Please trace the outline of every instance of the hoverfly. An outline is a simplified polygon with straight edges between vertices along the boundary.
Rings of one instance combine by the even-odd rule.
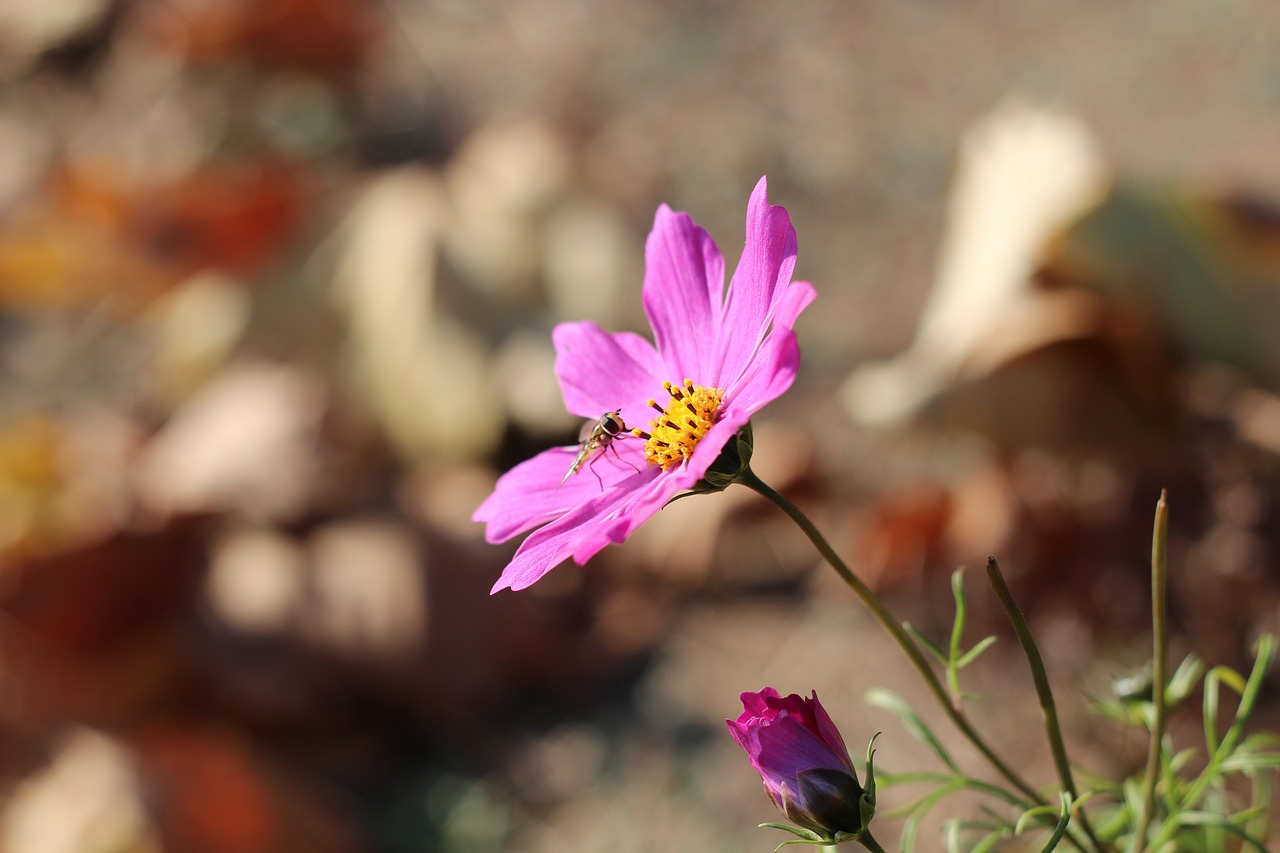
[[[605,413],[597,420],[584,425],[580,434],[580,444],[577,454],[561,482],[561,486],[596,454],[608,449],[613,449],[615,456],[621,459],[612,445],[613,440],[626,436],[627,428],[620,416],[620,410],[614,410]],[[598,475],[592,470],[603,489],[603,483]]]

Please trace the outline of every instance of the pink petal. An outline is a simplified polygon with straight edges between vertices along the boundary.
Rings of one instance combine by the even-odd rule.
[[[770,697],[766,699],[766,705],[773,716],[781,716],[792,715],[802,720],[807,719],[808,715],[806,700],[797,694],[789,694],[785,697],[781,696]]]
[[[599,518],[600,533],[609,543],[621,543],[637,528],[665,506],[679,489],[668,474],[653,466],[645,467],[641,476],[631,478],[627,493],[612,510]],[[575,550],[572,555],[575,561],[580,565],[600,549],[595,549],[588,554]]]
[[[749,200],[746,222],[746,241],[742,255],[730,285],[724,311],[712,379],[716,384],[729,383],[746,368],[773,320],[776,306],[791,279],[797,252],[796,236],[785,208],[767,204],[767,180],[761,177]]]
[[[557,353],[555,368],[568,411],[583,418],[596,419],[606,412],[628,405],[633,411],[623,413],[624,420],[639,417],[645,401],[663,390],[659,358],[652,345],[642,337],[631,333],[610,334],[591,322],[560,323],[553,331],[553,340]]]
[[[606,450],[588,463],[576,474],[564,480],[578,447],[560,447],[549,449],[519,464],[498,479],[493,492],[473,513],[473,521],[487,523],[486,541],[498,543],[560,517],[575,507],[592,499],[646,468],[641,442],[614,441],[613,449]],[[616,449],[622,460],[613,456]]]
[[[611,542],[619,541],[661,508],[661,504],[643,499],[649,490],[649,485],[661,475],[658,468],[648,467],[624,480],[615,487],[573,508],[562,516],[530,534],[517,550],[515,555],[491,590],[492,594],[507,588],[518,590],[528,587],[570,557],[581,565]],[[611,527],[610,520],[620,515],[628,520],[621,538],[616,538],[617,524]]]
[[[818,734],[833,752],[838,753],[845,761],[847,767],[852,768],[852,763],[849,757],[847,748],[838,729],[818,699],[816,691],[813,691],[811,699],[806,701],[810,708],[811,714]]]
[[[756,693],[748,692],[741,693],[739,698],[745,709],[738,719],[741,723],[751,716],[760,716],[766,711],[768,698],[779,698],[778,690],[766,686]]]
[[[585,543],[594,545],[596,551],[608,544],[604,538],[591,530],[587,523],[591,515],[598,511],[598,507],[588,503],[577,507],[559,519],[540,528],[527,537],[490,591],[492,595],[504,589],[520,590],[532,585],[569,557],[573,546]]]
[[[772,330],[792,330],[800,314],[816,299],[816,290],[810,282],[804,281],[793,281],[785,289],[776,301],[771,326]]]
[[[665,370],[664,378],[680,383],[687,376],[701,382],[708,375],[715,355],[714,350],[721,318],[724,283],[724,260],[712,238],[686,214],[673,212],[663,204],[655,216],[654,226],[646,244],[646,271],[643,289],[643,302]]]
[[[809,282],[793,282],[786,290],[779,302],[772,330],[739,376],[726,392],[726,399],[731,400],[734,406],[744,408],[750,416],[790,388],[798,371],[800,356],[797,338],[792,329],[798,316],[815,298],[817,292]]]
[[[726,725],[731,735],[740,746],[751,755],[751,741],[750,736],[751,726],[744,722],[741,717],[737,720],[726,719]],[[748,712],[744,712],[743,717],[748,716]]]
[[[779,779],[794,779],[798,773],[817,768],[848,770],[843,756],[837,754],[795,716],[787,715],[759,728],[757,734],[759,748],[758,759],[758,769]]]

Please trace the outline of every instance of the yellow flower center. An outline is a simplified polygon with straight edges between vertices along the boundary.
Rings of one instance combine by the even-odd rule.
[[[647,403],[661,414],[650,422],[650,432],[633,428],[632,434],[646,439],[645,458],[651,464],[667,469],[689,458],[700,440],[714,426],[723,395],[723,390],[695,385],[691,379],[686,378],[682,386],[669,382],[662,383],[670,396],[665,408],[650,398]]]

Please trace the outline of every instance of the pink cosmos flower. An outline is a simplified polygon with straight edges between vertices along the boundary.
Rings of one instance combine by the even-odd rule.
[[[816,295],[811,283],[791,281],[797,250],[795,232],[785,208],[768,204],[766,179],[761,178],[748,201],[745,248],[726,293],[724,285],[724,260],[713,239],[686,214],[660,206],[647,242],[643,304],[654,333],[654,343],[633,333],[609,333],[590,322],[565,323],[555,327],[556,371],[568,411],[594,422],[611,413],[623,424],[601,421],[613,438],[601,430],[582,469],[566,477],[580,451],[579,447],[554,447],[518,465],[499,479],[493,492],[474,513],[473,520],[486,523],[486,540],[497,543],[533,529],[491,591],[527,588],[569,557],[581,566],[608,544],[621,542],[676,495],[697,485],[726,444],[761,408],[790,388],[799,366],[799,350],[792,326]]]
[[[860,785],[842,737],[815,694],[809,699],[795,694],[783,697],[769,686],[756,693],[741,693],[744,710],[737,720],[725,720],[732,737],[743,747],[775,805],[790,821],[829,838],[839,833],[856,836],[865,831],[875,808],[874,785],[869,774],[867,790]]]

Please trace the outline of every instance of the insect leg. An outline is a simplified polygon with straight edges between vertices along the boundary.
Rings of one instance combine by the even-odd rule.
[[[603,482],[599,474],[595,469],[595,464],[599,457],[598,455],[593,457],[587,465],[588,468],[599,483],[601,491],[604,492]]]
[[[617,459],[630,467],[637,473],[641,471],[634,464],[620,456],[616,448],[610,442],[608,449],[612,451],[614,455]],[[616,436],[614,440],[621,440],[627,436],[624,434],[622,435]]]

